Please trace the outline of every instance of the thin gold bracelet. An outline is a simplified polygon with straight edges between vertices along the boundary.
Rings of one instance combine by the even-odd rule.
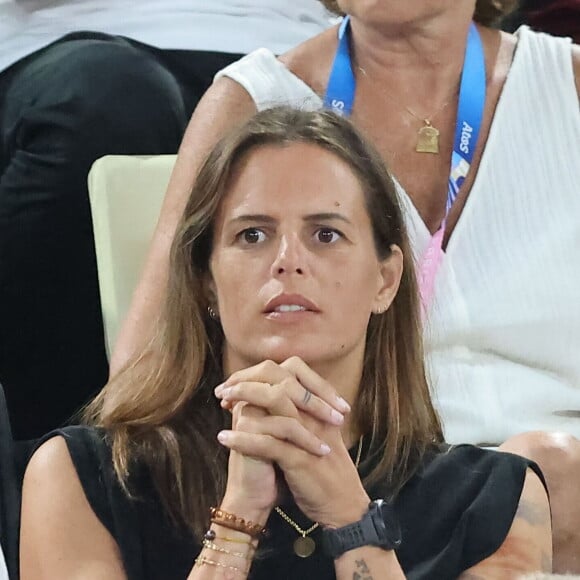
[[[208,529],[204,535],[204,539],[209,541],[213,541],[217,539],[222,541],[240,544],[247,545],[251,546],[255,548],[254,544],[255,540],[251,538],[247,539],[230,537],[231,536],[218,536],[214,530]]]
[[[244,570],[235,566],[227,565],[217,561],[211,560],[202,556],[198,556],[195,561],[195,566],[209,565],[239,572],[243,574],[247,574],[249,570]]]
[[[253,540],[247,540],[241,539],[225,536],[217,536],[216,534],[215,539],[220,540],[226,542],[247,545],[254,547],[254,545]]]
[[[217,545],[213,542],[203,539],[203,547],[213,551],[233,556],[247,560],[251,560],[252,556],[248,553],[246,553],[231,551],[225,548],[221,547]]]

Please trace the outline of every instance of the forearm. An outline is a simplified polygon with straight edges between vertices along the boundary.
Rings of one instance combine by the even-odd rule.
[[[152,250],[148,257],[145,267],[138,285],[134,293],[129,310],[122,323],[110,360],[110,377],[114,376],[130,361],[134,354],[140,351],[151,337],[155,320],[162,306],[165,296],[170,241],[154,240]]]
[[[204,541],[203,548],[197,558],[196,562],[189,575],[187,580],[212,580],[216,579],[237,580],[244,580],[248,575],[259,543],[259,539],[242,532],[218,524],[212,523]],[[220,508],[228,513],[244,518],[248,522],[259,523],[263,526],[269,517],[269,510],[248,509],[247,504],[236,499],[225,497]]]
[[[380,548],[368,546],[367,546],[345,552],[342,556],[335,560],[336,580],[403,580],[405,576],[395,554],[394,550],[384,550]]]

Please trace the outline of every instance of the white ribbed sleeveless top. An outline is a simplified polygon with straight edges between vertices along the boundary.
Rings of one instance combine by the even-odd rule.
[[[514,434],[536,429],[566,431],[580,437],[580,114],[572,64],[570,40],[558,39],[523,28],[518,33],[517,49],[495,115],[478,174],[462,214],[450,240],[436,282],[434,302],[428,316],[425,335],[428,370],[448,441],[497,445]],[[321,98],[265,50],[258,51],[219,73],[237,81],[251,94],[259,110],[277,104],[288,103],[310,109],[322,107]],[[412,245],[417,256],[427,248],[429,233],[407,194],[399,186]]]

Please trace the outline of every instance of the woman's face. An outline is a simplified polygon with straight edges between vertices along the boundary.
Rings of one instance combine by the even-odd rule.
[[[346,163],[331,153],[315,145],[298,143],[285,146],[264,146],[250,152],[236,169],[229,185],[229,190],[216,219],[210,268],[212,276],[210,284],[225,336],[225,366],[229,372],[269,359],[280,362],[292,356],[299,356],[310,364],[329,362],[340,357],[353,356],[362,359],[367,325],[372,312],[389,305],[398,287],[402,268],[402,257],[398,248],[382,263],[376,255],[370,221],[359,182]]]

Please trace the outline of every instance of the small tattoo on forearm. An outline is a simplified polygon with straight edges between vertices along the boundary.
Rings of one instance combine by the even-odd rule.
[[[353,580],[374,580],[367,565],[364,559],[356,560],[355,562],[357,570],[353,574]]]

